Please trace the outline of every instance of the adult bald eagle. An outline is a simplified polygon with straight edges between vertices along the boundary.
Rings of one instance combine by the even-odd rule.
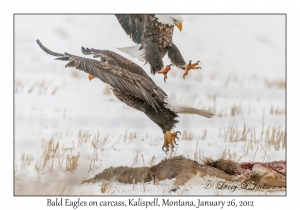
[[[72,55],[67,53],[63,54],[53,52],[43,46],[39,40],[37,40],[38,45],[48,54],[58,57],[56,60],[69,61],[64,67],[74,67],[98,78],[103,82],[109,84],[112,88],[113,94],[121,101],[131,107],[144,113],[161,128],[164,134],[164,143],[162,149],[169,152],[169,147],[174,148],[175,139],[180,132],[171,132],[172,129],[178,121],[176,118],[178,117],[177,113],[182,113],[195,114],[206,117],[211,118],[213,114],[204,110],[194,108],[174,103],[160,87],[158,87],[142,68],[136,64],[114,52],[106,50],[99,50],[84,48],[82,47],[83,54],[88,55],[92,54],[96,57],[100,57],[101,61]]]
[[[118,48],[120,50],[134,57],[138,58],[142,61],[150,64],[150,69],[152,74],[158,73],[164,75],[164,82],[167,78],[167,74],[170,69],[168,65],[165,69],[162,59],[167,53],[173,65],[184,70],[185,70],[183,77],[184,79],[190,69],[201,69],[198,65],[199,61],[193,64],[190,60],[188,64],[185,62],[179,50],[172,40],[174,25],[178,27],[181,32],[183,19],[180,15],[155,15],[151,14],[147,15],[135,15],[129,14],[121,15],[117,14],[116,16],[119,22],[125,31],[132,39],[137,45],[132,47]]]

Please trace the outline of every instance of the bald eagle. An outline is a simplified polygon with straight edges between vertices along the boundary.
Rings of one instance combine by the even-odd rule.
[[[182,28],[182,24],[183,20],[182,16],[178,15],[139,15],[125,14],[126,15],[115,14],[120,24],[125,31],[137,45],[132,47],[118,48],[120,50],[134,57],[138,58],[142,61],[150,64],[150,71],[153,75],[157,73],[164,75],[164,82],[167,78],[167,73],[170,71],[169,64],[165,69],[162,59],[167,53],[173,65],[184,70],[185,70],[183,77],[184,79],[190,69],[201,69],[198,65],[199,61],[193,64],[190,60],[188,64],[185,62],[179,50],[172,40],[174,25],[178,27],[181,32]]]
[[[168,98],[166,93],[159,87],[158,87],[142,68],[136,64],[118,54],[108,50],[100,50],[85,48],[82,47],[83,54],[88,55],[92,55],[95,57],[100,57],[100,61],[93,59],[85,58],[73,55],[67,53],[63,54],[53,52],[43,46],[41,42],[37,40],[38,45],[48,54],[58,57],[56,60],[69,61],[64,67],[74,67],[100,79],[101,81],[110,85],[115,96],[121,101],[127,105],[146,114],[149,118],[161,128],[164,134],[164,143],[162,148],[165,152],[169,151],[170,146],[172,150],[176,141],[177,135],[180,131],[174,132],[170,132],[178,122],[177,118],[179,113],[186,114],[195,114],[210,118],[214,115],[207,111],[186,106],[175,103],[172,99]]]

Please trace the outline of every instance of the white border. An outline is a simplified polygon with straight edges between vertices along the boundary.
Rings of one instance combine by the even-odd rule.
[[[288,180],[287,197],[239,197],[234,199],[239,200],[255,200],[255,207],[287,207],[285,206],[296,204],[297,200],[296,198],[299,185],[296,179],[299,153],[296,145],[299,141],[299,132],[295,132],[299,127],[298,93],[297,84],[299,84],[299,51],[299,25],[300,19],[297,1],[259,1],[255,0],[247,1],[186,1],[158,1],[154,0],[141,2],[141,0],[130,1],[122,0],[118,1],[114,0],[104,1],[59,1],[55,0],[47,1],[38,1],[29,0],[25,1],[6,1],[1,7],[1,51],[1,67],[0,86],[1,106],[0,113],[2,138],[1,139],[1,182],[1,205],[5,209],[17,207],[36,209],[41,209],[41,207],[46,207],[46,201],[47,197],[13,197],[13,162],[12,158],[13,150],[13,13],[115,13],[119,12],[152,13],[154,12],[159,13],[167,12],[178,13],[287,13],[287,44],[288,48],[287,55],[287,65],[289,70],[287,73],[288,90],[287,97],[288,102],[287,113],[288,118],[287,125],[288,153],[287,157],[288,163]],[[230,197],[204,197],[201,199],[210,200],[223,200],[227,201],[233,199]],[[83,199],[87,201],[109,199],[101,197],[84,197]],[[119,197],[118,200],[129,200],[125,197]],[[188,200],[197,198],[182,197]]]

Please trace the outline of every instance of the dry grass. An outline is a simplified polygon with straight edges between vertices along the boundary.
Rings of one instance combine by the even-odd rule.
[[[51,93],[51,95],[55,95],[58,89],[58,86],[56,86]]]
[[[73,134],[67,130],[65,131],[57,131],[52,133],[52,138],[48,139],[42,137],[42,149],[43,153],[40,157],[36,158],[31,154],[23,154],[21,158],[22,160],[21,171],[28,167],[34,167],[37,174],[37,179],[34,183],[35,186],[31,188],[30,193],[19,189],[22,184],[18,185],[18,194],[47,194],[64,195],[72,194],[72,190],[79,180],[75,181],[72,177],[70,184],[69,182],[60,185],[54,190],[50,192],[46,191],[42,192],[40,186],[45,186],[45,181],[52,176],[50,172],[62,172],[69,176],[71,172],[78,171],[82,158],[80,154],[76,151],[77,147],[87,146],[94,150],[94,154],[88,158],[87,174],[93,174],[100,169],[103,163],[98,157],[102,157],[99,153],[104,150],[105,143],[109,142],[109,135],[102,136],[99,131],[94,135],[89,131],[80,130],[76,136],[78,141],[77,144],[73,142],[67,147],[58,141],[57,139]],[[230,141],[234,143],[243,142],[242,151],[243,156],[248,156],[248,151],[253,151],[252,161],[255,161],[255,157],[260,158],[264,161],[269,161],[270,157],[268,152],[271,148],[280,149],[285,148],[285,134],[281,127],[263,126],[261,137],[255,133],[255,128],[246,125],[239,127],[234,121],[229,123],[228,128],[220,130],[218,135],[226,141]],[[101,186],[100,193],[113,194],[117,191],[120,195],[120,190],[115,187],[112,189],[111,181],[102,181]],[[238,162],[241,158],[240,153],[234,152],[227,148],[222,155]],[[198,146],[198,141],[196,141],[196,148],[194,154],[194,160],[200,163],[202,157],[204,157],[203,151]],[[144,154],[139,156],[139,152],[137,151],[131,167],[137,167],[138,161],[145,166],[145,158]],[[123,136],[125,141],[136,138],[136,133],[132,133],[125,131],[125,134],[118,137],[115,144],[120,143]],[[141,185],[137,185],[134,179],[132,182],[132,191],[140,190],[146,193],[146,183],[142,180]],[[150,167],[155,164],[156,157],[154,155],[149,162]],[[207,130],[203,129],[202,139],[206,139]],[[257,157],[257,151],[262,151],[263,156]],[[186,136],[190,138],[192,133],[186,131]],[[158,184],[157,178],[152,184]],[[148,139],[152,137],[147,134]],[[174,154],[173,152],[170,156],[171,158]],[[126,194],[123,189],[122,194]],[[175,156],[177,151],[176,149]]]
[[[241,106],[239,106],[233,105],[230,109],[230,115],[233,116],[239,115],[243,114],[243,111],[241,110],[243,110]]]
[[[79,166],[78,161],[80,157],[79,151],[75,156],[73,153],[74,147],[74,142],[71,143],[73,144],[70,148],[60,144],[59,141],[55,141],[53,138],[62,137],[62,132],[56,132],[52,134],[52,138],[46,141],[46,138],[42,138],[41,145],[42,151],[41,155],[36,158],[34,158],[32,154],[22,154],[21,158],[22,164],[20,170],[24,170],[27,166],[34,166],[35,172],[36,170],[38,181],[40,178],[40,174],[49,171],[53,171],[57,169],[65,172],[69,172],[77,170],[78,166]],[[35,163],[33,164],[34,159],[36,159]]]
[[[145,182],[144,183],[144,178],[142,181],[143,191],[145,194],[146,190],[146,186],[147,186]]]
[[[240,102],[238,105],[235,103],[228,105],[227,104],[218,108],[216,108],[217,106],[217,99],[213,98],[210,98],[213,100],[213,104],[210,105],[203,108],[204,109],[209,111],[210,112],[214,113],[216,117],[221,118],[225,118],[229,116],[233,117],[246,115],[250,115],[255,113],[256,111],[254,106],[251,106],[251,104],[245,105],[244,104]]]
[[[286,147],[286,131],[280,126],[276,127],[270,126],[269,125],[265,132],[265,136],[263,140],[264,142],[264,143],[263,147],[267,150],[269,150],[272,146],[277,151],[280,149],[285,149]]]
[[[80,154],[79,152],[77,156],[71,156],[68,154],[67,153],[66,165],[65,170],[68,171],[73,171],[77,169],[78,165],[78,159],[80,155]]]
[[[134,178],[132,182],[133,190],[134,192],[134,188],[135,180]]]
[[[204,128],[203,133],[202,140],[205,140],[207,134],[207,130],[205,129]]]
[[[103,180],[102,179],[101,186],[100,190],[102,194],[106,193],[110,193],[109,192],[111,189],[112,188],[111,181]]]
[[[270,80],[267,78],[265,78],[264,81],[264,85],[268,88],[275,88],[282,89],[286,89],[286,81],[283,79],[276,79]]]
[[[144,155],[142,153],[143,165],[145,167]]]
[[[91,136],[90,131],[86,130],[87,131],[80,130],[78,133],[78,138],[79,136],[78,143],[78,147],[82,146],[84,142],[85,143],[90,142],[90,140]],[[100,133],[99,131],[97,134],[97,139],[99,139]]]
[[[271,105],[270,112],[269,113],[273,115],[283,115],[281,114],[285,115],[286,113],[286,112],[285,108],[281,108],[277,107],[275,108],[272,106]]]
[[[198,152],[198,141],[196,144],[196,150],[194,154],[194,160],[198,162],[199,162],[200,158],[201,154],[200,156],[200,148]]]
[[[150,161],[149,164],[151,168],[155,163],[155,161],[156,157],[154,156],[153,156]]]
[[[184,140],[188,140],[189,141],[193,140],[194,135],[190,130],[189,132],[185,130],[183,130],[181,139]]]
[[[72,190],[78,183],[78,179],[69,181],[69,179],[58,188],[54,189],[49,193],[47,189],[44,194],[39,187],[46,185],[46,184],[50,178],[54,180],[56,178],[52,176],[57,176],[63,172],[66,176],[61,179],[67,179],[67,177],[82,173],[82,169],[87,168],[86,174],[92,173],[93,174],[100,169],[103,164],[102,160],[99,160],[100,154],[105,148],[105,144],[111,141],[109,135],[103,136],[102,137],[99,131],[93,136],[90,131],[80,130],[76,136],[78,141],[77,144],[72,141],[71,145],[66,147],[64,144],[60,143],[59,139],[71,135],[75,135],[67,130],[66,132],[60,131],[52,132],[52,136],[49,140],[43,137],[41,142],[42,154],[36,158],[31,154],[22,154],[21,158],[22,164],[18,167],[21,169],[19,172],[17,164],[15,170],[18,173],[28,167],[33,167],[37,174],[37,178],[31,190],[27,192],[24,191],[19,187],[25,185],[21,182],[17,184],[16,190],[16,194],[42,194],[57,195],[72,194]],[[83,160],[79,152],[73,153],[82,147],[88,147],[94,150],[93,156],[88,156],[87,159]],[[111,182],[104,181],[101,186],[101,192],[112,194],[116,191],[111,192]],[[131,141],[136,137],[136,133],[127,133],[127,130],[124,136]],[[78,172],[80,164],[88,162],[87,167],[81,167],[80,172]],[[137,152],[133,165],[136,166],[139,157]],[[149,164],[155,164],[155,158],[154,155]],[[119,144],[122,137],[122,134],[119,139],[115,144]],[[17,180],[23,179],[19,174]],[[144,166],[145,164],[144,155],[142,155]],[[143,185],[144,191],[146,191],[146,184]],[[39,136],[42,135],[40,131]],[[70,185],[71,181],[73,185]],[[76,171],[77,173],[72,173]]]
[[[24,88],[24,84],[25,85],[23,81],[19,79],[16,79],[15,82],[15,93],[22,93]]]
[[[158,185],[159,183],[159,179],[157,177],[153,177],[153,180],[152,178],[153,185]]]
[[[231,142],[235,143],[235,148],[238,142],[242,142],[243,144],[242,148],[243,156],[247,158],[249,151],[255,151],[253,159],[254,161],[257,151],[259,150],[263,152],[264,156],[261,157],[261,159],[271,161],[266,152],[273,150],[277,151],[281,149],[286,149],[286,132],[281,126],[275,127],[277,126],[268,126],[266,129],[263,123],[260,136],[256,135],[257,132],[255,127],[247,126],[245,123],[243,127],[239,127],[234,121],[230,122],[227,128],[223,130],[223,135],[221,130],[219,136],[223,137],[225,141],[229,140]]]
[[[232,74],[227,74],[225,78],[225,80],[223,84],[224,87],[228,87],[229,85],[230,84],[237,83],[239,79],[237,75],[234,73],[230,73]],[[243,82],[239,83],[242,84],[243,84]],[[240,80],[241,82],[241,79]]]
[[[34,164],[33,163],[34,158],[32,154],[27,154],[23,153],[21,157],[22,162],[21,169],[21,170],[25,169],[25,168],[30,166]]]
[[[52,136],[50,139],[42,138],[41,143],[41,154],[36,157],[31,154],[27,154],[23,153],[21,157],[21,163],[19,167],[20,171],[18,171],[18,167],[16,164],[15,172],[22,172],[26,167],[31,167],[35,170],[37,177],[34,186],[30,188],[30,191],[24,191],[19,187],[25,184],[19,183],[16,189],[16,194],[45,194],[54,195],[72,194],[70,190],[78,180],[69,180],[58,188],[52,189],[51,192],[47,190],[43,192],[41,191],[40,187],[45,185],[49,177],[62,172],[67,173],[78,171],[80,164],[86,162],[81,159],[80,153],[74,154],[77,149],[74,145],[74,141],[72,141],[72,145],[67,147],[59,142],[59,139],[71,135],[67,129],[65,132],[61,131],[52,132]],[[100,139],[100,132],[93,136],[89,131],[80,130],[77,135],[78,139],[77,147],[81,147],[88,142],[95,153],[91,157],[87,157],[89,164],[87,168],[87,174],[91,172],[93,175],[95,171],[100,169],[102,165],[102,160],[99,160],[98,152],[104,150],[105,143],[109,142],[108,135]],[[110,189],[110,183],[103,183],[101,191],[108,193]],[[133,133],[130,133],[129,136],[137,136]],[[39,136],[42,135],[40,131]],[[70,185],[71,181],[73,185]],[[69,177],[70,174],[66,175]]]
[[[138,150],[135,157],[135,158],[131,167],[136,167],[137,162],[138,158]]]
[[[98,161],[98,156],[95,158],[90,158],[90,157],[88,158],[90,161],[88,173],[92,172],[90,173],[94,174],[95,172],[95,170],[99,170],[101,168],[102,164],[102,160]]]
[[[216,102],[217,98],[220,97],[220,93],[218,92],[214,93],[207,93],[207,98],[208,100],[212,100],[212,101]]]
[[[215,71],[217,72],[210,72],[210,74],[204,74],[197,72],[190,78],[193,80],[200,83],[215,83],[223,87],[238,86],[236,87],[252,86],[256,87],[260,85],[262,85],[266,87],[267,88],[272,88],[285,89],[286,87],[286,82],[284,78],[280,78],[272,79],[264,78],[259,75],[240,75],[234,72],[230,72],[226,73]],[[208,96],[209,98],[212,96]]]
[[[22,79],[16,79],[15,82],[15,93],[18,94],[23,93],[32,94],[36,93],[39,95],[46,95],[48,94],[54,96],[57,92],[59,89],[68,87],[68,85],[65,80],[62,85],[55,85],[54,83],[54,79],[49,80],[48,78],[29,82]]]

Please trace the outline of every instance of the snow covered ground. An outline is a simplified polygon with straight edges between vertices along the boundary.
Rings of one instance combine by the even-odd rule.
[[[161,181],[159,185],[136,183],[134,187],[129,184],[123,184],[113,181],[108,189],[103,189],[103,184],[80,184],[83,179],[90,178],[111,166],[129,166],[140,167],[158,163],[166,157],[180,155],[198,160],[203,156],[219,158],[225,150],[233,159],[242,161],[262,161],[285,160],[285,21],[284,15],[184,15],[183,32],[175,29],[173,39],[186,60],[201,61],[202,70],[190,72],[186,79],[182,79],[183,71],[173,68],[165,85],[161,75],[150,76],[169,96],[192,106],[210,110],[217,115],[211,119],[188,115],[180,116],[176,129],[183,133],[175,152],[167,155],[161,150],[163,133],[155,124],[143,114],[127,106],[116,99],[107,85],[96,79],[90,82],[85,73],[74,69],[64,68],[65,62],[55,61],[53,57],[43,52],[35,42],[37,38],[52,51],[61,53],[65,52],[82,56],[81,46],[98,49],[112,50],[132,60],[149,72],[150,67],[118,51],[116,47],[135,45],[125,33],[113,15],[15,15],[15,195],[22,195],[147,195],[167,195],[174,180]],[[286,190],[278,189],[272,191],[239,189],[235,190],[205,189],[205,184],[212,179],[208,177],[203,178],[195,177],[174,195],[284,195]],[[171,63],[166,55],[164,59],[165,65]]]

